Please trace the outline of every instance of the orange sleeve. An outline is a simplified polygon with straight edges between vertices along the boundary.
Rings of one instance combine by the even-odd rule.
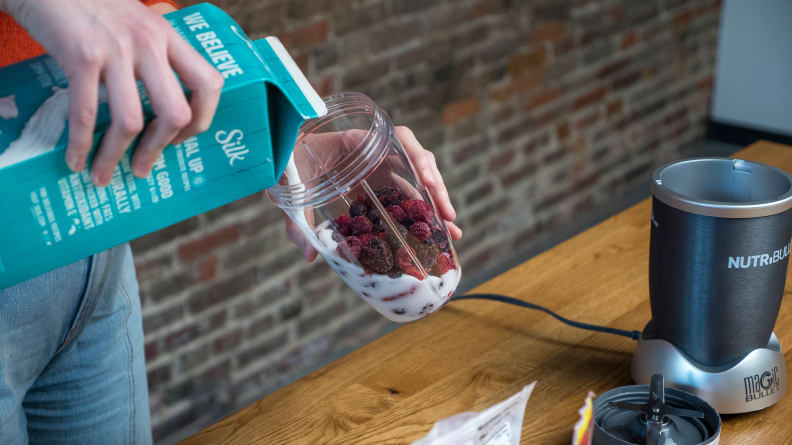
[[[155,4],[162,3],[170,4],[172,6],[177,9],[181,8],[180,7],[175,1],[171,0],[142,0],[142,1],[146,6],[150,6]]]
[[[2,67],[44,54],[45,50],[33,39],[29,35],[26,30],[16,23],[12,17],[4,13],[0,12],[0,67]],[[174,0],[141,0],[148,6],[159,3],[167,3],[178,9],[179,5]]]

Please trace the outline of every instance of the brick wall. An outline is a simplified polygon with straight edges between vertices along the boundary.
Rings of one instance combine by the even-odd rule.
[[[408,125],[438,158],[466,235],[458,245],[464,269],[489,267],[530,246],[534,239],[645,179],[653,166],[677,156],[683,144],[702,138],[710,100],[719,11],[719,1],[503,0],[229,0],[216,2],[237,19],[250,36],[278,35],[321,94],[345,90],[364,91],[386,109],[397,123]],[[387,327],[385,321],[357,299],[321,261],[309,266],[287,239],[278,210],[259,194],[160,231],[133,243],[142,291],[152,411],[156,438],[164,438],[184,428],[196,427],[249,403],[342,350],[367,342]]]

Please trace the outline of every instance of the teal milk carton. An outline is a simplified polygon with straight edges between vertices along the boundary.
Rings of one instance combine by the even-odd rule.
[[[272,186],[278,181],[289,159],[301,123],[327,113],[325,105],[278,40],[272,37],[252,42],[226,13],[210,4],[200,4],[168,14],[166,18],[175,29],[224,76],[225,82],[216,114],[209,130],[176,145],[167,146],[146,179],[133,177],[130,160],[132,149],[128,150],[113,173],[109,186],[94,188],[88,170],[73,174],[64,161],[67,139],[67,81],[54,60],[46,55],[0,69],[0,288],[4,288]],[[95,149],[110,124],[110,112],[101,92],[94,141]],[[138,84],[146,120],[154,118],[145,88]]]

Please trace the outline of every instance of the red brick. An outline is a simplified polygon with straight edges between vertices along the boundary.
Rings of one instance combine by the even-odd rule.
[[[617,22],[624,19],[624,8],[622,4],[613,5],[608,11],[608,14],[611,20]]]
[[[533,97],[525,103],[524,109],[527,113],[536,108],[549,103],[556,99],[559,95],[559,90],[555,87],[548,87],[541,92],[537,95]]]
[[[546,154],[542,160],[544,164],[552,164],[564,159],[568,156],[568,150],[562,147],[554,150]]]
[[[564,55],[570,52],[575,49],[575,41],[573,37],[568,37],[555,42],[554,42],[553,46],[554,56],[557,57]]]
[[[461,164],[474,157],[479,154],[485,154],[485,146],[480,141],[476,141],[476,142],[468,144],[456,150],[453,156],[454,164]]]
[[[308,47],[315,46],[326,41],[328,33],[328,24],[327,20],[322,20],[311,24],[282,33],[278,37],[286,48],[290,50],[301,47]]]
[[[621,112],[622,110],[622,103],[621,99],[617,99],[612,101],[607,104],[606,109],[607,117],[609,118]]]
[[[250,289],[258,280],[258,270],[254,267],[234,275],[227,276],[203,289],[194,292],[188,299],[187,303],[192,313],[198,313],[216,305],[222,304],[242,293]]]
[[[626,50],[634,46],[638,41],[638,37],[636,33],[632,30],[628,30],[622,37],[621,44],[621,49]]]
[[[568,190],[562,190],[544,197],[535,204],[534,208],[536,212],[540,212],[551,208],[564,201],[570,194]]]
[[[472,115],[478,113],[480,107],[480,103],[478,97],[470,97],[445,106],[443,110],[443,123],[447,125],[452,125],[457,123],[464,118]]]
[[[202,260],[197,266],[197,279],[202,282],[205,282],[210,280],[216,276],[217,264],[217,257],[213,255]]]
[[[526,155],[530,155],[538,148],[540,148],[548,144],[550,139],[550,135],[547,131],[545,133],[526,144],[523,148],[523,153]]]
[[[135,268],[138,281],[144,281],[150,277],[157,277],[167,270],[171,264],[171,258],[170,254],[165,254],[153,258],[135,263]]]
[[[486,182],[470,192],[466,194],[466,203],[471,204],[485,200],[489,198],[493,193],[494,188],[491,182]]]
[[[574,102],[574,109],[577,110],[583,108],[588,105],[595,103],[602,99],[605,96],[606,90],[605,88],[601,86],[594,89],[578,97]]]
[[[664,125],[668,126],[673,125],[682,120],[686,118],[688,114],[688,108],[681,108],[669,113],[663,118]]]
[[[533,118],[533,123],[538,127],[544,126],[556,120],[560,110],[556,107],[546,111],[540,115]]]
[[[542,78],[541,73],[530,73],[517,78],[513,78],[506,86],[494,89],[490,94],[490,97],[495,101],[501,102],[509,99],[520,93],[533,89],[539,84]]]
[[[514,149],[511,149],[499,154],[490,159],[488,171],[491,173],[496,172],[502,169],[507,166],[512,162],[514,158],[516,153]]]
[[[477,16],[484,16],[489,15],[496,11],[499,5],[499,0],[483,0],[476,3],[474,7],[475,12]]]
[[[514,57],[509,62],[507,70],[511,77],[516,78],[529,73],[533,73],[543,68],[546,60],[545,48],[541,47],[525,54],[521,54]]]
[[[557,136],[559,140],[559,141],[563,141],[567,139],[570,133],[570,130],[568,122],[564,121],[557,126],[556,131]]]
[[[308,53],[303,53],[299,54],[293,55],[293,58],[295,62],[298,66],[301,71],[306,72],[308,71],[309,56]]]
[[[575,126],[579,129],[584,129],[590,126],[598,121],[600,116],[599,111],[595,110],[580,118],[577,122]]]
[[[692,19],[692,16],[690,10],[685,10],[678,13],[671,19],[671,28],[673,33],[678,35],[686,28]]]
[[[506,173],[501,176],[501,182],[505,188],[510,188],[519,182],[529,178],[538,168],[537,164],[532,162],[527,164],[521,165],[515,169]]]
[[[640,79],[642,74],[640,70],[636,70],[625,74],[616,79],[612,83],[612,89],[617,90],[629,87]]]
[[[227,380],[230,375],[231,364],[229,360],[225,360],[207,369],[201,373],[201,377],[206,381],[212,382],[219,380]]]
[[[564,22],[558,20],[554,20],[543,25],[532,32],[530,39],[531,43],[536,44],[547,41],[558,41],[563,35],[564,29],[565,27]]]
[[[696,86],[698,89],[705,90],[711,90],[713,86],[713,78],[712,76],[708,76],[698,81]]]
[[[276,322],[276,317],[272,314],[269,314],[259,317],[251,322],[247,329],[246,334],[247,338],[254,338],[259,336],[266,335],[269,330],[272,329]]]
[[[170,351],[189,343],[198,336],[198,326],[194,324],[180,329],[168,335],[164,340],[164,350]]]
[[[184,260],[191,260],[197,257],[211,252],[219,247],[233,242],[239,239],[240,227],[237,223],[223,228],[195,240],[182,244],[179,248],[179,256]]]
[[[166,364],[157,368],[147,371],[147,379],[148,387],[150,392],[155,392],[163,385],[171,380],[171,375],[170,364]]]
[[[136,253],[159,247],[172,241],[182,236],[195,232],[199,226],[197,216],[152,233],[132,241],[131,244],[132,250]]]
[[[214,354],[222,354],[231,351],[237,347],[241,343],[242,337],[241,329],[237,329],[225,334],[218,338],[214,342]]]
[[[145,361],[149,362],[153,361],[158,355],[159,349],[157,341],[153,341],[145,344]]]
[[[630,65],[630,58],[623,58],[625,59],[618,60],[602,67],[597,73],[597,77],[601,78],[610,76],[622,70],[626,67]]]

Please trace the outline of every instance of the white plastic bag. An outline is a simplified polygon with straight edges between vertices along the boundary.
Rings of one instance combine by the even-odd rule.
[[[412,445],[519,445],[524,413],[526,404],[536,383],[533,382],[511,397],[479,413],[469,412],[463,413],[438,421],[425,437],[413,443]]]

